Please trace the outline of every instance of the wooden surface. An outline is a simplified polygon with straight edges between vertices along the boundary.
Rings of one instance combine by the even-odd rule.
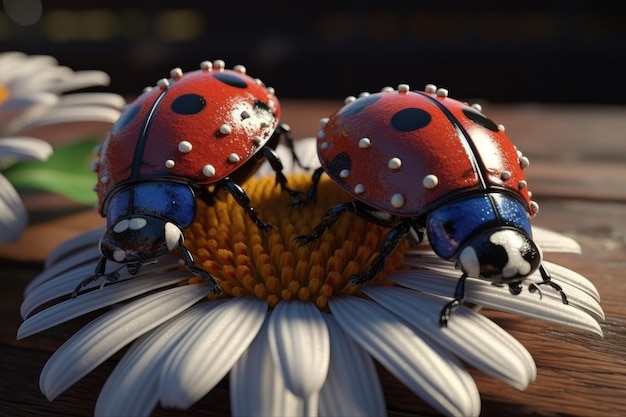
[[[530,158],[531,164],[526,171],[534,198],[541,206],[534,223],[576,238],[583,248],[583,255],[548,255],[548,259],[573,269],[590,279],[599,290],[607,320],[602,325],[604,338],[543,322],[491,311],[484,312],[519,339],[534,357],[538,370],[537,380],[526,390],[521,392],[479,372],[471,370],[481,391],[484,416],[516,415],[523,416],[626,416],[626,170],[626,107],[514,105],[493,105],[481,102],[485,114],[498,123],[504,124],[511,139]],[[19,311],[24,285],[42,270],[42,262],[51,249],[66,239],[101,224],[103,220],[90,209],[81,209],[57,197],[25,196],[27,204],[37,218],[54,220],[31,225],[20,241],[13,245],[0,245],[1,290],[0,365],[0,416],[82,416],[92,414],[97,393],[119,358],[110,359],[50,404],[38,390],[38,376],[47,358],[81,323],[76,321],[17,342],[14,338],[20,322]],[[318,121],[340,106],[341,101],[317,102],[291,100],[283,102],[283,120],[290,124],[296,137],[315,136],[319,126]],[[390,416],[437,414],[381,368]],[[223,381],[216,389],[187,412],[157,409],[154,416],[199,416],[224,415],[228,409],[227,381]]]

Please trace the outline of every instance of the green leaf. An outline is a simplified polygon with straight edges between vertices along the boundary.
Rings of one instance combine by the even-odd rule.
[[[91,170],[91,164],[94,159],[93,148],[101,142],[99,139],[87,139],[83,141],[55,147],[52,156],[46,161],[27,161],[21,162],[7,169],[3,173],[16,189],[34,189],[59,194],[79,203],[94,206],[97,202],[97,194],[92,190],[97,181],[97,174]]]

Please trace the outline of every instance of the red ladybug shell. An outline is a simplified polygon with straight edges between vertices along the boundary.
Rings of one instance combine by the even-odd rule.
[[[98,182],[97,189],[101,213],[111,191],[122,184],[160,178],[198,184],[212,184],[234,172],[253,156],[269,139],[277,126],[280,115],[280,105],[271,88],[266,88],[261,81],[245,74],[245,68],[239,65],[232,70],[225,69],[222,60],[214,63],[202,62],[201,69],[183,74],[179,69],[172,70],[172,78],[160,80],[158,87],[149,89],[127,106],[102,145],[98,166]]]
[[[399,89],[364,95],[345,105],[326,121],[317,137],[318,155],[325,172],[344,189],[358,199],[375,208],[403,217],[410,217],[422,215],[455,193],[499,187],[504,188],[518,195],[530,207],[530,197],[522,167],[528,160],[521,160],[516,149],[502,129],[472,106],[447,97],[447,91],[429,86],[426,92],[409,91],[408,86],[402,84]]]

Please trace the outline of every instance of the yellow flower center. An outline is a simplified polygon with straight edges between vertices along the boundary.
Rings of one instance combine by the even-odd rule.
[[[273,176],[251,178],[242,185],[252,202],[253,206],[263,221],[271,223],[274,228],[263,234],[231,196],[223,194],[210,206],[199,200],[195,222],[185,230],[185,243],[194,256],[197,264],[210,273],[225,292],[224,296],[253,296],[265,300],[272,308],[282,300],[305,300],[315,303],[321,310],[326,311],[328,296],[349,294],[360,295],[360,287],[352,284],[348,279],[355,274],[366,274],[388,229],[370,223],[351,213],[345,214],[315,242],[303,246],[294,241],[295,236],[310,234],[328,209],[337,204],[351,200],[351,197],[324,175],[320,182],[315,199],[306,208],[293,208],[288,194],[281,191]],[[387,260],[385,269],[367,285],[392,285],[383,277],[401,264],[408,243],[404,238],[395,251]],[[311,183],[310,174],[287,174],[289,188],[306,191]]]
[[[10,90],[5,86],[1,84],[0,85],[0,105],[1,105],[9,98],[10,94]]]

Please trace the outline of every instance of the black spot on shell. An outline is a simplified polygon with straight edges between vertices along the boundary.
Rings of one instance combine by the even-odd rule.
[[[247,88],[247,84],[243,78],[234,74],[230,73],[223,73],[214,73],[213,76],[220,81],[230,86],[238,88]]]
[[[462,111],[468,118],[481,126],[487,129],[495,132],[499,132],[498,126],[492,121],[477,111],[472,108],[466,108]]]
[[[142,107],[138,105],[135,105],[128,107],[124,110],[115,124],[112,129],[114,132],[118,132],[120,130],[124,128],[134,120]]]
[[[350,170],[351,168],[351,161],[350,156],[346,153],[339,153],[328,163],[327,170],[328,174],[334,179],[341,182],[344,182],[344,179],[340,177],[340,172],[345,169]]]
[[[358,113],[367,107],[371,105],[377,101],[381,98],[381,94],[371,94],[373,95],[365,96],[361,97],[345,106],[343,108],[340,112],[343,117],[351,116]]]
[[[397,112],[391,119],[391,126],[399,131],[408,132],[420,129],[428,125],[432,119],[428,112],[418,108],[407,108]]]
[[[198,113],[203,110],[206,106],[206,102],[202,96],[195,94],[186,94],[176,98],[172,103],[171,108],[175,113],[185,115],[189,115]]]

